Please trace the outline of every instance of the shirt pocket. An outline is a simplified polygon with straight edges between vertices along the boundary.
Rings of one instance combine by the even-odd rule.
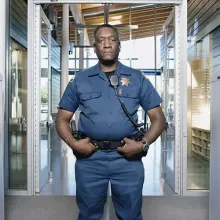
[[[138,96],[136,92],[128,91],[124,91],[123,93],[118,96],[122,103],[123,103],[130,114],[134,114],[137,110],[139,106],[139,101]]]
[[[89,93],[85,93],[81,94],[81,99],[82,101],[86,101],[96,99],[100,97],[101,97],[102,93],[100,92],[91,92]]]
[[[83,93],[80,95],[81,110],[83,110],[88,114],[98,111],[95,109],[98,109],[101,104],[101,100],[102,92],[89,92],[87,93]]]

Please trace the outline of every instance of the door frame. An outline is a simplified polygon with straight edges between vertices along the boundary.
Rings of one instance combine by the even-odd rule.
[[[42,171],[41,168],[41,127],[40,129],[41,111],[40,107],[41,105],[41,98],[40,93],[41,83],[41,44],[42,36],[41,23],[41,19],[43,20],[48,29],[47,43],[45,40],[44,42],[47,44],[48,52],[48,107],[47,124],[48,124],[49,123],[49,119],[51,115],[51,33],[52,27],[50,23],[41,6],[37,4],[36,9],[36,23],[35,23],[38,28],[36,28],[37,32],[36,31],[37,36],[35,37],[39,38],[39,46],[37,43],[36,48],[36,53],[37,61],[39,65],[38,68],[36,65],[36,81],[35,85],[36,93],[35,99],[36,99],[35,111],[37,118],[37,122],[36,129],[37,131],[36,135],[35,162],[34,160],[35,166],[35,193],[40,193],[41,190],[43,186],[46,183],[45,180],[47,177],[49,181],[50,167],[50,161],[51,163],[50,156],[50,127],[47,125],[48,133],[48,143],[47,141],[48,148],[48,152],[49,156],[48,160],[48,164]]]
[[[40,129],[40,83],[41,73],[40,75],[41,57],[40,55],[41,51],[41,19],[42,17],[49,30],[51,29],[51,25],[40,5],[34,5],[35,7],[31,9],[28,6],[28,18],[31,16],[33,20],[34,24],[33,26],[28,23],[28,71],[33,70],[32,74],[28,74],[28,102],[30,107],[28,113],[27,133],[28,155],[28,195],[33,195],[40,192],[40,184],[40,138],[41,134]],[[51,37],[48,33],[48,60],[49,58],[48,71],[49,76],[48,87],[48,97],[51,96],[50,88],[51,74],[51,69],[49,66],[51,66]],[[50,102],[48,103],[48,114],[51,110]],[[32,46],[29,45],[32,40],[33,42]],[[50,164],[50,157],[49,162]]]
[[[164,148],[162,149],[163,167],[163,175],[165,179],[168,184],[176,194],[180,194],[180,174],[180,170],[181,134],[180,128],[182,123],[181,119],[180,110],[181,112],[180,99],[181,89],[180,76],[181,72],[179,62],[180,57],[180,53],[179,49],[180,39],[177,32],[180,32],[180,18],[179,7],[175,6],[168,18],[163,26],[164,34],[164,59],[163,63],[164,69],[164,90],[165,88],[164,95],[164,114],[167,115],[168,102],[167,98],[168,92],[168,81],[169,79],[167,74],[168,66],[168,48],[174,37],[174,75],[175,73],[174,82],[174,95],[175,93],[174,102],[174,121],[175,126],[174,135],[175,133],[174,142],[175,147],[173,154],[173,166],[174,170],[172,170],[167,166],[166,161],[168,151],[167,148],[167,131],[164,131],[164,139],[163,144]],[[171,32],[169,38],[167,35],[167,28],[174,20],[174,27],[172,32]]]
[[[0,32],[1,32],[0,39],[0,220],[4,220],[5,218],[4,211],[5,213],[5,206],[4,197],[7,187],[7,183],[6,179],[8,170],[4,169],[8,166],[5,166],[7,159],[5,159],[5,155],[7,150],[7,146],[5,140],[5,136],[7,133],[7,129],[6,131],[7,126],[5,126],[6,110],[7,110],[6,103],[6,90],[7,86],[6,85],[8,73],[8,54],[9,46],[8,48],[9,42],[9,3],[7,0],[3,0],[2,3],[0,10],[0,17],[1,21]]]
[[[183,189],[183,179],[186,174],[183,171],[183,161],[187,162],[185,157],[183,159],[183,152],[187,152],[187,127],[183,120],[187,114],[187,82],[186,78],[187,44],[187,0],[138,0],[134,3],[155,4],[175,4],[175,8],[178,18],[175,22],[178,25],[176,37],[179,44],[176,51],[177,55],[176,64],[178,65],[180,81],[181,81],[178,100],[179,102],[179,110],[175,113],[178,117],[178,134],[179,132],[178,146],[175,151],[176,159],[175,167],[178,167],[175,172],[176,181],[178,181],[178,188],[177,193],[182,195]],[[35,165],[36,157],[35,148],[36,150],[38,136],[37,131],[38,121],[35,113],[37,101],[35,101],[36,91],[37,67],[39,63],[37,56],[37,50],[40,49],[34,45],[39,45],[39,38],[38,40],[36,30],[40,31],[37,23],[39,19],[37,15],[39,14],[38,9],[39,4],[48,3],[60,3],[75,4],[88,3],[84,0],[29,0],[28,3],[28,59],[28,72],[34,74],[28,74],[29,87],[28,100],[30,107],[29,115],[28,126],[28,144],[29,148],[28,155],[28,194],[30,195],[34,194],[34,183],[36,178],[34,175],[36,167]],[[133,3],[133,0],[108,0],[104,3]],[[103,3],[103,0],[94,0],[89,3]]]

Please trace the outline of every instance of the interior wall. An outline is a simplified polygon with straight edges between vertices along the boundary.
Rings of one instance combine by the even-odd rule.
[[[213,54],[212,69],[212,73],[216,72],[216,71],[220,70],[220,20],[219,22],[219,27],[218,27],[214,30],[212,34],[213,42],[212,46]]]
[[[188,146],[188,156],[187,160],[188,164],[188,181],[191,176],[194,180],[193,185],[188,185],[188,189],[196,189],[205,190],[209,190],[209,172],[210,150],[210,81],[212,73],[220,67],[220,60],[219,33],[219,28],[215,28],[220,25],[220,1],[216,0],[191,0],[188,4],[187,21],[188,43],[188,59],[190,83],[188,85],[188,113],[191,123],[189,121]],[[201,159],[195,160],[190,157],[191,153]],[[196,175],[200,175],[201,179],[197,181],[195,177]]]
[[[188,2],[187,20],[188,38],[188,60],[192,53],[193,47],[195,47],[196,39],[200,39],[202,35],[207,34],[212,32],[216,25],[216,20],[220,26],[220,21],[218,22],[220,14],[220,10],[218,10],[220,7],[220,1],[216,0],[192,0]],[[211,38],[210,43],[210,68],[212,72],[217,70],[220,66],[220,59],[219,55],[220,51],[220,47],[218,47],[219,41],[220,41],[218,37],[219,28],[217,28],[210,37]],[[188,98],[188,116],[191,122],[191,114],[192,101],[191,98]],[[191,148],[191,123],[190,121],[189,126],[189,131],[188,150],[192,149]],[[188,97],[192,97],[191,90],[192,79],[190,79],[188,93]]]
[[[220,7],[220,1],[218,0],[191,0],[188,4],[187,20],[188,24],[187,23],[188,35],[188,39],[192,39],[192,37],[194,37],[199,34],[202,30],[206,28],[206,26],[210,24],[218,15],[219,17],[220,11],[218,10]]]
[[[22,0],[10,0],[10,36],[23,46],[26,48],[27,48],[27,4]]]

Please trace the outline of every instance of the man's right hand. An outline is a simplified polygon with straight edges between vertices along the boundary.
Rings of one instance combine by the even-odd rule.
[[[78,140],[75,142],[74,142],[73,146],[70,146],[73,150],[81,154],[85,155],[89,155],[96,151],[97,151],[96,147],[90,143],[90,139],[87,137],[88,138]]]

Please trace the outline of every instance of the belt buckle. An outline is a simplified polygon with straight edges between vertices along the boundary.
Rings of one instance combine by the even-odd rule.
[[[110,149],[111,145],[110,141],[103,141],[103,147],[106,149]]]

